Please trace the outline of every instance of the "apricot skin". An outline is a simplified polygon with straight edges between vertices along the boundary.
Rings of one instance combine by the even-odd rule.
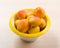
[[[28,29],[29,25],[27,20],[25,19],[21,19],[23,20],[16,20],[15,23],[16,27],[17,25],[17,30],[19,30],[21,32],[26,32]]]
[[[30,28],[30,30],[28,32],[31,34],[40,32],[40,28],[41,27],[37,26],[33,28]]]
[[[33,14],[36,16],[41,17],[39,18],[43,18],[45,16],[45,12],[43,8],[39,7],[37,7],[34,12]]]
[[[30,25],[33,26],[37,26],[41,24],[41,21],[39,17],[33,16],[35,17],[31,17],[29,20]]]

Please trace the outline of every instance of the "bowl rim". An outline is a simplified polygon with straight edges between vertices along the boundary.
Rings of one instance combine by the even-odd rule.
[[[31,38],[39,37],[40,36],[46,33],[49,29],[51,24],[49,16],[46,14],[47,21],[47,25],[43,31],[33,34],[28,34],[20,32],[13,26],[12,21],[15,16],[17,12],[15,13],[10,17],[9,24],[10,27],[13,32],[22,37]],[[27,8],[29,11],[31,8]],[[22,9],[25,10],[27,9]],[[34,8],[32,8],[32,9],[33,9]]]

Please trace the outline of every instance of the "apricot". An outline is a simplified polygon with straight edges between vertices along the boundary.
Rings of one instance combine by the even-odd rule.
[[[43,8],[39,7],[37,7],[33,13],[34,15],[39,17],[42,18],[45,16],[45,12]]]
[[[28,21],[25,19],[21,19],[23,20],[17,20],[16,19],[15,24],[17,28],[17,30],[19,30],[21,32],[27,32],[27,31],[29,27]]]
[[[25,19],[26,17],[26,11],[22,10],[17,13],[16,18],[21,19]]]
[[[37,26],[41,24],[41,21],[39,17],[35,16],[31,16],[28,21],[29,21],[30,25],[33,26]]]
[[[40,27],[38,26],[31,28],[30,29],[28,32],[31,34],[40,32]]]
[[[40,28],[44,28],[46,26],[46,22],[42,17],[41,20]]]

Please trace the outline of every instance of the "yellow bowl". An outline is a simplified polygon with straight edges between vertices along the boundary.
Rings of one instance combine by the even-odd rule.
[[[33,34],[29,34],[23,33],[18,31],[13,24],[15,24],[13,22],[14,16],[15,18],[16,13],[12,15],[9,22],[10,27],[13,32],[22,37],[29,38],[35,38],[40,36],[44,34],[49,30],[51,22],[50,23],[50,19],[48,15],[46,15],[47,21],[47,25],[44,30],[38,33]],[[25,8],[24,10],[26,10]],[[30,8],[29,10],[31,10]]]

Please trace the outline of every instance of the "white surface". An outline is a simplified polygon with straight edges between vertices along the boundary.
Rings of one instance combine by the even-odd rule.
[[[60,48],[60,0],[0,0],[0,48]],[[21,9],[25,7],[25,8],[28,7],[38,7],[36,6],[40,6],[44,8],[46,12],[49,16],[51,20],[51,27],[49,31],[47,31],[49,32],[39,38],[37,38],[39,39],[34,42],[32,43],[26,43],[20,40],[20,37],[12,32],[9,27],[9,18],[11,17],[12,13],[14,13],[16,11]]]

